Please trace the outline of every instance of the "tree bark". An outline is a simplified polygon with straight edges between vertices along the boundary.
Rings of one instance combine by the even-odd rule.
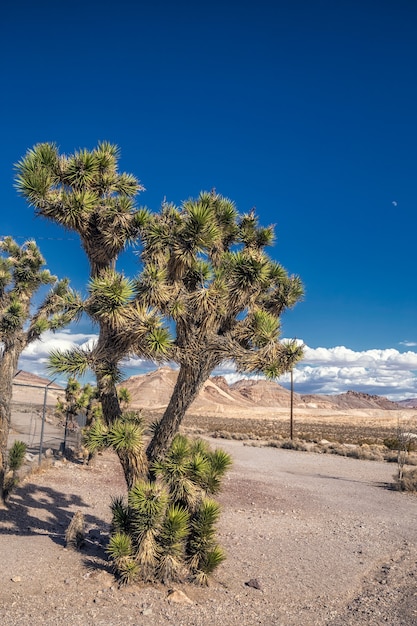
[[[5,345],[2,357],[0,360],[0,502],[4,504],[4,481],[7,470],[7,456],[8,438],[11,420],[11,406],[13,387],[13,380],[17,367],[18,358],[20,353],[18,347],[13,344],[9,346]]]
[[[204,362],[194,366],[186,365],[181,365],[175,387],[169,403],[146,452],[149,463],[161,458],[168,450],[174,437],[178,431],[187,410],[195,399],[200,391],[204,383],[209,377],[214,365],[208,362]]]

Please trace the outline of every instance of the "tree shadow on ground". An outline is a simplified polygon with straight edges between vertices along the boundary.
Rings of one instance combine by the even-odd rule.
[[[104,553],[103,546],[106,542],[109,526],[105,521],[89,513],[90,505],[79,496],[74,493],[63,493],[52,488],[31,483],[23,485],[10,495],[8,503],[8,508],[1,511],[0,524],[0,534],[6,534],[20,536],[47,535],[58,545],[65,546],[65,532],[76,510],[83,512],[86,530],[85,545],[82,551],[91,554]]]

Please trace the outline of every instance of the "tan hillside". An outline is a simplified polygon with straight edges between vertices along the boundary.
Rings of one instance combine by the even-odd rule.
[[[229,386],[226,380],[219,375],[206,381],[199,395],[192,405],[192,411],[213,411],[220,412],[228,410],[250,409],[254,407],[288,407],[290,400],[290,392],[274,382],[262,380],[243,379]],[[168,404],[177,376],[177,372],[168,367],[164,367],[144,375],[133,376],[123,382],[122,386],[128,388],[131,395],[131,406],[135,408],[148,408],[159,409],[164,407]],[[295,394],[295,402],[301,406],[302,404],[301,396]]]
[[[13,378],[13,403],[34,404],[39,405],[43,404],[45,396],[45,389],[46,385],[51,384],[48,389],[46,398],[48,406],[55,405],[58,397],[62,397],[64,390],[61,385],[58,384],[47,379],[22,370]]]
[[[287,408],[290,404],[290,391],[275,382],[261,379],[242,379],[230,385],[223,376],[214,376],[205,383],[199,395],[191,407],[191,411],[200,412],[236,412],[245,410],[266,408],[271,409]],[[142,375],[132,376],[121,384],[130,390],[132,400],[131,404],[133,408],[161,409],[167,406],[177,378],[177,371],[167,367],[163,367],[155,371]],[[400,405],[383,397],[352,391],[346,393],[332,396],[318,395],[301,395],[294,392],[294,407],[305,410],[312,409],[328,410],[332,411],[363,409],[395,410],[400,408]]]
[[[258,406],[272,407],[289,406],[290,400],[290,391],[272,381],[257,379],[242,379],[230,385],[233,391],[238,391],[241,396],[252,404]],[[301,396],[294,393],[294,404],[302,404]]]
[[[146,374],[133,376],[123,381],[120,386],[128,389],[131,396],[131,406],[134,408],[150,408],[157,409],[164,408],[168,403],[175,385],[177,377],[177,372],[168,367],[162,367],[157,370]]]

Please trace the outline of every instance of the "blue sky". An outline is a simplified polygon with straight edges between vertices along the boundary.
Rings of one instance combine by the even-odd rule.
[[[417,291],[416,287],[417,165],[417,37],[417,5],[410,0],[351,1],[179,1],[60,2],[23,0],[3,7],[0,40],[2,92],[1,106],[2,140],[0,145],[1,207],[0,235],[13,235],[19,242],[35,237],[53,273],[70,277],[75,288],[84,288],[88,270],[76,236],[38,218],[13,189],[13,166],[35,142],[55,141],[63,152],[94,147],[98,140],[108,140],[121,146],[121,168],[138,176],[146,188],[137,201],[156,211],[164,197],[176,203],[211,188],[233,199],[242,213],[255,206],[263,224],[276,224],[277,241],[270,253],[292,273],[300,274],[306,287],[305,300],[283,318],[283,337],[298,337],[307,345],[306,358],[295,374],[298,392],[337,393],[352,389],[396,397],[417,397]],[[21,359],[24,367],[41,373],[49,341],[47,337]],[[83,342],[96,331],[85,323],[54,340]],[[138,269],[132,253],[122,256],[119,267],[131,275]],[[125,369],[126,376],[144,365],[136,361]]]

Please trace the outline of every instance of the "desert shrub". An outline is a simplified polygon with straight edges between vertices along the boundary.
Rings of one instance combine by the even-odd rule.
[[[288,440],[283,440],[280,445],[281,448],[286,449],[301,451],[306,451],[309,449],[308,448],[304,442],[297,439],[286,439]]]
[[[397,437],[391,436],[383,439],[383,443],[387,449],[391,450],[398,450],[399,448],[399,442]]]
[[[402,472],[401,478],[398,474],[394,476],[395,481],[397,486],[399,490],[404,491],[408,491],[413,492],[417,491],[417,468],[416,468]]]
[[[327,446],[325,446],[324,451],[328,452],[328,453],[342,456],[346,456],[348,448],[347,448],[342,444],[336,443],[332,443]]]
[[[158,580],[165,582],[188,579],[201,584],[208,584],[208,578],[225,557],[223,551],[216,543],[216,525],[220,512],[219,505],[211,497],[220,491],[222,479],[231,464],[231,457],[222,450],[211,450],[207,443],[201,440],[192,440],[182,435],[177,435],[164,459],[153,464],[150,474],[152,479],[138,481],[128,493],[127,503],[123,498],[115,498],[112,503],[112,533],[108,548],[108,554],[121,583]]]

